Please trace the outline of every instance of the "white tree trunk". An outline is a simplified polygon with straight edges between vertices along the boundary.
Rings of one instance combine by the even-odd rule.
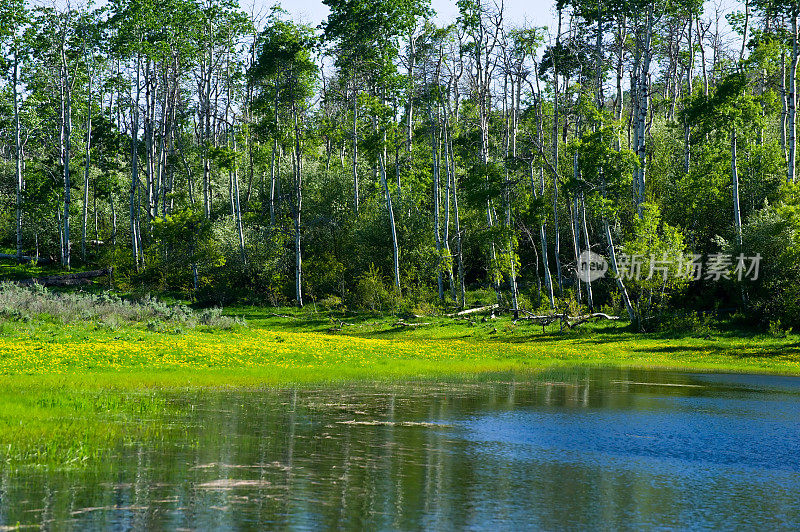
[[[352,134],[352,171],[354,187],[354,212],[358,217],[360,200],[359,195],[359,184],[357,167],[358,145],[357,116],[358,118],[358,94],[355,77],[353,79],[353,111]]]
[[[692,33],[693,23],[691,14],[690,13],[687,28],[687,40],[689,48],[687,70],[687,88],[688,96],[691,97],[693,93],[693,71],[695,59]],[[688,122],[684,117],[684,172],[688,174],[691,162],[691,137],[690,139],[691,129]]]
[[[444,194],[445,202],[445,209],[443,231],[443,238],[444,256],[450,260],[452,256],[449,240],[450,238],[450,219],[451,199],[452,175],[450,169],[448,142],[445,122],[442,126],[442,145],[444,153],[444,162],[446,177],[446,182]],[[451,296],[454,302],[457,302],[457,295],[452,263],[448,265],[448,279],[451,292]]]
[[[70,270],[70,226],[69,219],[71,200],[71,192],[70,169],[72,116],[71,109],[71,88],[66,53],[62,45],[61,56],[62,111],[61,116],[61,160],[63,167],[64,190],[63,207],[64,211],[62,220],[63,228],[63,243],[62,266]]]
[[[739,194],[738,166],[737,161],[737,134],[735,126],[731,134],[731,159],[732,191],[735,229],[736,231],[737,244],[741,249],[742,243],[742,227]]]
[[[701,56],[701,63],[703,79],[703,85],[704,95],[708,96],[709,90],[709,86],[707,68],[705,50],[703,42],[703,38],[705,33],[702,29],[699,14],[695,14],[695,18],[697,33],[697,41]]]
[[[642,64],[638,79],[639,86],[637,93],[638,104],[637,109],[637,155],[639,163],[637,170],[637,179],[635,185],[639,188],[636,190],[637,210],[640,217],[642,216],[641,204],[645,202],[646,180],[646,156],[647,152],[646,137],[646,126],[648,113],[649,95],[649,72],[652,55],[651,44],[654,14],[654,5],[649,3],[647,14],[647,21],[642,42]]]
[[[430,108],[428,111],[431,128],[431,146],[432,166],[434,225],[434,234],[435,246],[438,254],[437,261],[437,281],[438,293],[440,301],[444,301],[444,291],[442,271],[441,267],[442,249],[442,243],[440,229],[440,195],[439,191],[440,175],[440,166],[438,150],[438,140],[437,135],[438,117],[434,118],[434,114]]]
[[[235,164],[232,173],[233,190],[234,208],[239,241],[240,255],[243,264],[246,266],[247,262],[245,246],[240,200],[240,190],[238,172]],[[234,137],[233,144],[234,154],[236,151],[236,143]]]
[[[296,300],[299,307],[303,307],[302,286],[302,264],[301,241],[301,223],[302,201],[302,157],[300,135],[296,110],[293,108],[293,115],[295,134],[294,161],[296,192],[295,220],[295,272]]]
[[[132,144],[131,153],[131,177],[130,200],[130,219],[132,246],[132,251],[135,269],[138,271],[139,263],[138,235],[137,234],[138,225],[136,221],[138,210],[137,202],[139,177],[138,176],[138,139],[139,117],[140,81],[140,60],[137,56],[135,98],[133,104],[133,118],[131,126],[131,140]]]
[[[793,184],[795,180],[796,148],[796,106],[797,102],[796,85],[798,58],[798,16],[795,12],[792,17],[792,55],[789,76],[788,115],[788,125],[789,131],[787,151],[787,180]]]
[[[449,120],[449,99],[448,106],[445,107],[445,122],[444,126],[445,134],[445,142],[447,143],[448,151],[451,154],[449,164],[449,170],[452,180],[451,190],[453,205],[454,228],[456,235],[456,255],[458,263],[458,279],[459,305],[463,308],[465,305],[465,270],[463,260],[463,236],[461,231],[458,198],[458,177],[456,171],[455,158],[453,154],[452,140],[448,130]]]
[[[582,303],[582,283],[579,274],[580,238],[581,240],[580,232],[577,193],[574,193],[569,211],[570,217],[570,225],[573,247],[573,257],[575,266],[574,271],[575,293],[578,303]]]
[[[274,135],[270,167],[270,193],[269,197],[270,219],[270,228],[274,227],[275,221],[275,207],[276,173],[276,153],[278,149],[278,140],[279,120],[278,116],[279,108],[279,81],[276,77],[275,87],[274,110],[275,114],[274,127]]]
[[[623,281],[619,274],[618,264],[617,262],[615,246],[613,241],[609,224],[607,220],[603,220],[607,245],[607,250],[611,264],[610,265],[615,278],[615,282],[632,323],[636,321],[636,314],[632,305],[630,299]]]
[[[16,254],[18,262],[22,262],[23,249],[22,248],[22,195],[24,187],[23,172],[23,154],[20,129],[19,102],[19,91],[18,86],[19,64],[17,51],[15,44],[14,53],[13,78],[12,83],[14,114],[15,159],[16,187]]]
[[[92,124],[92,75],[90,71],[88,81],[87,123],[87,136],[85,150],[85,162],[84,183],[82,213],[82,233],[81,244],[82,260],[86,262],[86,240],[88,211],[89,191],[89,180],[91,159],[90,155],[91,146]]]
[[[554,234],[554,257],[556,264],[556,271],[559,290],[559,295],[563,296],[563,281],[562,268],[560,256],[560,227],[558,207],[559,186],[557,172],[553,173],[553,198]],[[559,119],[559,99],[558,62],[554,58],[553,65],[553,107],[552,152],[554,169],[558,170],[559,160],[559,147],[558,143]],[[560,46],[560,39],[562,19],[562,13],[560,9],[558,12],[558,26],[556,37],[556,46]]]
[[[547,245],[546,228],[544,223],[539,224],[539,231],[541,251],[541,258],[544,271],[545,283],[545,287],[551,309],[555,308],[554,294],[552,277],[549,268]],[[534,167],[532,162],[530,167],[531,177],[531,187],[534,198],[544,197],[545,188],[544,175],[544,170],[540,165],[539,172],[539,191],[537,195],[537,186],[534,181]]]
[[[788,109],[786,83],[786,55],[783,47],[781,48],[781,67],[780,74],[781,76],[780,91],[782,107],[781,111],[780,120],[781,146],[784,160],[788,160],[787,145],[787,123]]]
[[[580,203],[581,219],[583,243],[584,243],[586,252],[591,250],[589,238],[586,214],[585,201],[584,203],[583,194],[581,194]],[[593,309],[593,291],[590,277],[587,277],[586,285],[587,297],[587,302],[590,309]]]
[[[395,287],[399,293],[401,288],[400,281],[399,258],[399,248],[397,239],[395,219],[394,215],[392,202],[389,187],[387,182],[385,166],[382,151],[379,151],[378,158],[381,180],[382,185],[384,189],[391,233],[393,249],[393,259],[394,281]]]

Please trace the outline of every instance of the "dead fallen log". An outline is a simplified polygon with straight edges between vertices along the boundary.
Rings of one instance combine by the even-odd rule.
[[[113,268],[105,269],[79,272],[68,274],[57,275],[26,279],[16,282],[22,286],[32,286],[35,284],[41,285],[46,287],[51,286],[75,286],[91,284],[93,279],[104,276],[113,274]]]
[[[298,320],[301,319],[295,316],[281,314],[273,313],[269,313],[268,316],[273,317],[287,319],[291,319]]]
[[[618,320],[621,318],[618,316],[611,316],[604,313],[594,313],[586,315],[575,318],[570,317],[567,321],[567,325],[571,328],[594,319]]]
[[[481,313],[495,310],[499,308],[499,304],[494,304],[486,306],[463,310],[458,312],[445,315],[448,317],[458,317],[477,313]]]
[[[51,264],[54,262],[51,258],[43,257],[38,257],[32,256],[24,255],[20,257],[22,261],[27,263],[30,262],[35,262],[38,264]],[[12,260],[17,261],[17,255],[15,254],[0,253],[0,259]]]
[[[534,321],[541,325],[548,325],[557,321],[561,322],[562,328],[566,326],[571,329],[581,324],[594,319],[619,320],[620,316],[613,316],[603,313],[594,313],[580,316],[569,316],[565,314],[531,315],[521,316],[518,320]]]
[[[558,320],[564,319],[565,316],[561,314],[553,314],[551,315],[533,315],[521,316],[517,319],[521,320],[541,322],[548,324]]]
[[[431,325],[433,323],[429,322],[415,323],[409,323],[401,320],[392,325],[395,327],[415,327]]]

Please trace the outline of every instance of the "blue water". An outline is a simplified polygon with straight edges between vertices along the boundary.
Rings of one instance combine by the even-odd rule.
[[[800,378],[581,369],[546,372],[535,376],[501,375],[488,382],[417,382],[258,391],[178,394],[166,395],[169,406],[161,436],[118,444],[105,462],[45,471],[33,467],[2,470],[0,481],[0,525],[32,525],[49,529],[328,529],[332,528],[397,530],[436,529],[516,530],[677,529],[769,530],[800,529]]]

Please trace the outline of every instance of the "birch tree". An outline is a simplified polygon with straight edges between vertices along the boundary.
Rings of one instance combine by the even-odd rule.
[[[20,110],[23,91],[20,86],[20,62],[26,56],[25,47],[24,32],[28,23],[28,14],[22,0],[11,0],[3,5],[0,9],[0,46],[9,58],[10,66],[6,63],[2,64],[4,72],[10,79],[13,115],[14,160],[15,182],[15,230],[16,258],[18,262],[22,262],[23,250],[23,235],[22,231],[24,178],[24,154],[22,140]]]
[[[281,107],[275,107],[274,112],[287,115],[292,128],[292,162],[294,190],[293,220],[294,224],[295,284],[295,299],[298,306],[303,306],[302,278],[302,251],[301,247],[304,147],[306,140],[306,122],[318,73],[316,62],[312,56],[314,37],[311,28],[273,18],[263,32],[257,58],[249,74],[256,88],[256,98],[270,91],[276,85],[274,80],[279,76],[283,79],[281,96],[274,101],[281,101]]]

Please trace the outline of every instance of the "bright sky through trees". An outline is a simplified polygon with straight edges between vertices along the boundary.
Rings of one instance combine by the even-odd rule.
[[[553,2],[546,0],[514,0],[505,2],[506,19],[516,24],[526,21],[538,26],[551,25],[553,20]],[[293,15],[313,24],[327,17],[329,9],[319,0],[294,0],[290,2],[285,2],[281,5]],[[457,17],[458,11],[455,0],[432,0],[432,7],[437,13],[438,21],[452,21]],[[272,4],[268,1],[262,0],[243,0],[243,6],[256,5],[257,9],[263,5],[265,10]]]

